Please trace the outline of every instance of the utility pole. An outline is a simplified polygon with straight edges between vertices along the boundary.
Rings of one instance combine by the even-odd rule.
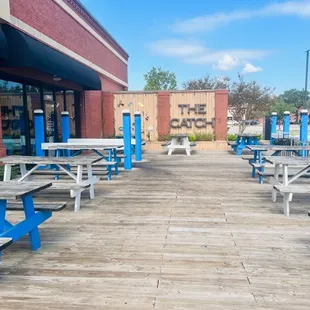
[[[310,50],[307,50],[306,53],[306,69],[305,84],[305,89],[304,102],[305,108],[306,106],[306,105],[308,97],[308,93],[307,89],[308,85],[308,70],[309,56],[309,52]]]

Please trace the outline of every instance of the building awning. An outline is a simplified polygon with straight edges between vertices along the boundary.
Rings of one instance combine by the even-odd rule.
[[[1,25],[0,26],[0,59],[7,59],[8,57],[8,47],[6,37],[4,33],[3,32]]]
[[[57,76],[64,80],[68,80],[80,84],[85,90],[101,90],[101,82],[97,72],[90,68],[52,48],[25,34],[8,25],[2,25],[2,30],[5,36],[7,44],[7,54],[4,50],[4,56],[7,56],[4,65],[12,67],[27,67],[34,68],[41,72]],[[1,30],[0,32],[0,41],[1,39]]]

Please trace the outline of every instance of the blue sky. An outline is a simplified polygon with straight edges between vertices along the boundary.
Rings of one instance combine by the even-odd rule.
[[[305,71],[305,51],[310,48],[310,0],[277,1],[271,0],[193,0],[189,1],[165,0],[150,1],[134,0],[129,1],[95,0],[83,0],[81,1],[94,16],[113,36],[129,54],[129,90],[141,90],[144,86],[144,74],[150,70],[152,66],[161,67],[176,73],[179,89],[186,80],[202,77],[207,74],[214,76],[228,76],[234,79],[241,72],[247,80],[257,80],[261,85],[276,87],[276,93],[280,93],[287,89],[294,88],[302,89],[304,85]]]

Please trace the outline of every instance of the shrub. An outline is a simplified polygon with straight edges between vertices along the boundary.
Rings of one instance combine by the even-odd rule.
[[[188,138],[190,142],[194,142],[197,141],[197,135],[195,134],[190,134],[189,133]]]
[[[196,141],[213,141],[214,139],[214,135],[211,133],[197,133],[196,136]]]
[[[170,141],[172,139],[172,135],[168,135],[170,134],[166,135],[163,135],[158,137],[158,141]]]
[[[227,136],[227,140],[230,141],[236,141],[238,136],[237,134],[228,134]]]

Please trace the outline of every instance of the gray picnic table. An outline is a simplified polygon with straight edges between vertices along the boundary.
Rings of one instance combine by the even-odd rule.
[[[20,156],[14,155],[2,158],[0,160],[4,165],[4,181],[8,181],[11,180],[11,167],[14,165],[19,165],[21,173],[21,177],[16,182],[30,181],[34,172],[43,167],[56,166],[59,171],[54,171],[55,176],[61,173],[69,176],[75,182],[71,183],[58,181],[53,182],[53,189],[70,189],[70,196],[75,199],[75,206],[74,210],[77,211],[80,209],[81,193],[88,188],[90,192],[90,199],[94,199],[95,196],[94,191],[94,185],[101,179],[97,176],[94,176],[92,172],[92,165],[103,159],[101,157],[95,156],[58,157]],[[69,170],[71,166],[76,166],[78,170],[76,174]],[[87,172],[87,178],[83,181],[83,170],[86,166]],[[34,167],[27,171],[26,164],[34,165]],[[52,173],[49,170],[48,173]]]
[[[279,155],[283,151],[292,153],[298,155],[300,151],[310,151],[310,145],[304,146],[277,145],[264,144],[260,145],[248,145],[247,148],[253,152],[254,152],[253,157],[254,158],[249,159],[249,162],[252,166],[252,177],[255,178],[256,176],[256,170],[258,170],[262,172],[264,171],[264,163],[263,152],[270,151],[273,153],[269,156],[275,156]],[[259,175],[259,182],[262,183],[263,179],[263,175]]]
[[[107,141],[99,142],[99,138],[96,143],[93,139],[89,139],[93,141],[85,141],[81,139],[82,141],[67,142],[59,143],[42,143],[42,150],[55,151],[57,157],[61,156],[61,151],[64,151],[66,156],[71,156],[75,157],[84,151],[91,151],[101,157],[101,159],[105,161],[104,165],[107,167],[108,175],[108,180],[111,180],[112,174],[112,168],[116,169],[115,170],[115,174],[118,175],[118,166],[120,162],[120,157],[117,153],[123,146],[123,141],[120,139],[111,139],[111,141]],[[108,151],[108,156],[102,153],[102,151]],[[73,154],[70,154],[66,151],[74,151]]]
[[[7,182],[0,182],[0,251],[2,250],[12,243],[21,238],[28,233],[32,250],[37,250],[41,244],[38,227],[42,223],[52,216],[52,211],[60,211],[65,207],[66,203],[48,204],[35,205],[32,198],[32,195],[42,190],[52,186],[52,182],[24,182],[22,183],[18,182],[11,181]],[[25,219],[19,223],[11,224],[6,217],[6,211],[23,211],[25,214]],[[22,200],[21,204],[11,200]]]
[[[310,176],[309,172],[310,168],[310,158],[308,157],[279,156],[266,156],[265,158],[267,162],[275,165],[274,172],[274,176],[270,178],[269,182],[273,185],[272,194],[272,201],[275,202],[277,201],[277,192],[279,192],[283,195],[284,203],[284,214],[288,216],[289,214],[289,203],[292,199],[293,193],[306,193],[310,192],[310,184],[305,186],[300,184],[292,186],[291,184],[297,180],[301,177],[306,175]],[[280,170],[281,166],[283,171],[283,178],[281,182],[279,178]],[[289,168],[293,167],[296,171],[289,175]]]

